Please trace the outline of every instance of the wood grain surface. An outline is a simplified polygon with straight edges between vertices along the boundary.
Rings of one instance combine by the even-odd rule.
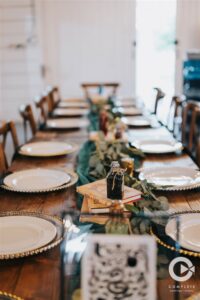
[[[0,262],[0,290],[15,294],[27,300],[58,300],[60,296],[60,255],[59,246],[40,255],[16,260],[4,261]],[[76,199],[75,187],[71,187],[66,190],[42,194],[26,194],[16,193],[0,190],[0,211],[25,210],[43,212],[53,215],[61,216],[63,211],[70,207],[75,207]],[[76,165],[76,153],[60,157],[46,158],[32,158],[16,154],[9,171],[14,171],[38,167],[66,169],[74,169]],[[183,210],[200,209],[200,190],[195,191],[173,192],[164,192],[169,199],[171,210]],[[168,165],[181,165],[185,166],[196,167],[193,161],[185,154],[171,154],[169,155],[152,155],[146,156],[143,165],[144,167]],[[38,132],[32,141],[54,140],[59,141],[71,141],[80,145],[88,139],[88,133],[83,130],[69,132]],[[178,298],[174,298],[175,294],[171,292],[169,286],[174,284],[170,278],[163,280],[158,280],[158,300],[186,299],[190,294],[186,292],[182,292]],[[199,277],[199,271],[185,284],[194,285],[193,292],[200,290]]]

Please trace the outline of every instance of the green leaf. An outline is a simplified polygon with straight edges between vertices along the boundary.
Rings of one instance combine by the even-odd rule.
[[[139,213],[139,210],[136,206],[128,204],[125,204],[125,208],[129,211],[136,213]]]

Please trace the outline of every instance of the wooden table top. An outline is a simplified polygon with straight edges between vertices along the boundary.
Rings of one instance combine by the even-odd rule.
[[[59,246],[51,250],[42,254],[17,260],[3,261],[0,264],[0,290],[17,295],[27,300],[58,300],[60,295],[60,255]],[[76,198],[75,187],[72,187],[66,190],[42,194],[24,194],[16,193],[0,190],[0,211],[25,210],[43,212],[53,215],[61,216],[62,212],[70,207],[74,207]],[[13,171],[37,167],[45,167],[65,169],[74,169],[76,164],[76,154],[70,154],[70,155],[53,158],[34,158],[17,155],[9,169]],[[183,192],[165,192],[170,202],[171,209],[176,210],[183,210],[200,209],[200,191],[187,191]],[[180,165],[196,167],[191,159],[185,154],[177,155],[173,154],[167,155],[150,155],[145,158],[143,165],[146,167],[166,164]],[[39,132],[33,140],[48,140],[71,141],[80,145],[89,138],[87,132],[82,130],[70,132]],[[158,300],[173,300],[174,295],[170,290],[169,285],[173,285],[173,281],[169,279],[165,280],[158,280]],[[192,290],[194,292],[199,289],[199,272],[195,272],[197,273],[186,283],[195,286]],[[189,294],[183,291],[178,299],[185,299]]]

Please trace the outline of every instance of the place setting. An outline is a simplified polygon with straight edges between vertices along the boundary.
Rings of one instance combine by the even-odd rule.
[[[143,113],[141,109],[136,107],[116,107],[116,111],[120,113],[125,116],[141,116]]]
[[[10,212],[0,213],[0,234],[1,238],[0,249],[0,261],[4,260],[17,259],[30,256],[39,254],[47,251],[57,246],[62,241],[64,229],[62,220],[56,217],[41,213],[37,212],[19,211],[8,211]]]
[[[162,246],[172,251],[172,253],[179,253],[183,255],[199,258],[200,256],[200,240],[199,236],[200,224],[200,211],[198,210],[196,211],[183,211],[170,214],[162,224],[158,222],[152,222],[151,230],[151,234],[155,237],[158,243]]]
[[[53,117],[77,117],[86,116],[88,112],[88,109],[82,108],[57,108],[53,111],[52,116]]]
[[[46,121],[45,128],[47,130],[77,130],[83,128],[85,128],[89,126],[89,121],[85,118],[52,118],[54,119],[49,119]]]
[[[86,102],[82,101],[78,102],[79,101],[61,101],[59,102],[57,107],[60,108],[82,108],[80,109],[85,108],[83,109],[89,108],[89,106],[87,102],[85,101]]]
[[[143,152],[147,154],[160,154],[175,153],[179,153],[183,150],[183,146],[182,143],[178,142],[174,139],[170,138],[158,137],[154,138],[156,137],[150,139],[149,137],[144,138],[140,137],[137,141],[137,138],[131,143],[133,146],[139,149]]]
[[[37,141],[39,142],[34,142],[25,144],[19,147],[18,153],[24,156],[35,157],[49,157],[67,155],[75,152],[79,150],[79,146],[71,142],[51,141]]]
[[[144,116],[146,115],[140,116],[137,115],[133,116],[128,116],[128,115],[122,118],[122,119],[127,126],[131,128],[156,128],[160,127],[160,126],[159,122],[150,116]]]
[[[145,168],[141,170],[140,169],[139,178],[141,180],[145,180],[149,183],[154,185],[154,188],[158,190],[169,191],[178,191],[191,190],[196,189],[200,187],[200,170],[189,167],[175,166],[173,167],[161,166],[159,167]]]
[[[45,193],[49,192],[62,190],[67,188],[75,184],[78,179],[78,175],[74,172],[70,170],[63,171],[58,169],[34,168],[35,169],[30,169],[18,171],[5,175],[1,180],[1,188],[9,191],[21,193]]]

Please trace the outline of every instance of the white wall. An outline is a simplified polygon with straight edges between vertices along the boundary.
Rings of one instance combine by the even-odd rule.
[[[122,83],[121,91],[129,95],[134,93],[134,61],[133,48],[135,17],[135,0],[73,0],[37,0],[38,11],[38,15],[40,26],[40,36],[41,46],[43,50],[43,59],[46,70],[46,83],[52,85],[57,84],[60,86],[63,96],[76,96],[81,94],[80,83],[87,81],[116,81]]]
[[[30,0],[0,0],[0,92],[0,119],[13,119],[15,120],[19,119],[18,107],[23,103],[30,103],[35,94],[41,91],[41,78],[40,74],[39,51],[36,39],[34,38],[35,34],[34,30],[33,2]],[[32,37],[32,40],[28,42],[28,38]]]

